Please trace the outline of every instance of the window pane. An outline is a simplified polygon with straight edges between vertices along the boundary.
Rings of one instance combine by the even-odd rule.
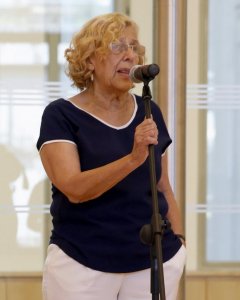
[[[77,92],[71,89],[63,70],[63,52],[68,44],[73,33],[79,29],[86,20],[97,14],[106,13],[113,10],[113,1],[107,0],[71,0],[65,1],[49,0],[27,1],[6,0],[0,2],[0,167],[0,237],[0,272],[35,271],[41,271],[51,226],[49,213],[50,195],[49,183],[44,172],[35,144],[38,136],[42,112],[48,102],[60,97],[67,97]],[[49,82],[52,77],[62,80],[60,81]]]
[[[188,75],[187,98],[187,207],[186,214],[189,255],[188,260],[188,271],[209,267],[220,267],[224,266],[230,268],[240,265],[240,234],[238,229],[240,225],[240,159],[239,155],[240,147],[240,136],[238,132],[240,124],[240,37],[239,33],[240,27],[240,0],[221,1],[219,0],[188,2],[190,14],[188,14]]]
[[[209,30],[208,79],[209,85],[214,87],[210,93],[209,101],[215,102],[213,109],[208,111],[207,122],[207,131],[209,133],[207,144],[207,204],[216,206],[223,207],[222,212],[208,213],[206,232],[207,236],[206,251],[206,259],[210,262],[240,262],[240,235],[238,229],[240,226],[240,220],[239,216],[240,210],[239,204],[240,194],[240,161],[239,157],[240,143],[240,137],[238,130],[240,123],[240,53],[239,35],[240,13],[240,0],[219,1],[214,0],[209,2]]]

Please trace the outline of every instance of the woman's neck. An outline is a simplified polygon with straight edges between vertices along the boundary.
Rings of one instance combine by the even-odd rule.
[[[106,94],[98,93],[90,89],[89,89],[82,92],[69,100],[75,104],[75,105],[89,113],[94,115],[99,118],[111,124],[116,126],[120,126],[126,124],[131,118],[134,112],[135,108],[135,103],[132,95],[128,92],[120,95],[114,94]]]

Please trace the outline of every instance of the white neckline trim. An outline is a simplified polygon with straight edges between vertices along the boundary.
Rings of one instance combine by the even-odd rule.
[[[123,129],[129,126],[132,122],[136,115],[138,107],[136,100],[136,98],[134,94],[131,94],[132,98],[133,96],[134,106],[134,110],[132,115],[129,121],[125,124],[121,126],[115,126],[105,121],[91,113],[81,108],[74,103],[68,100],[68,102],[72,104],[75,107],[82,111],[83,111],[89,115],[90,115],[94,118],[107,126],[117,130]]]

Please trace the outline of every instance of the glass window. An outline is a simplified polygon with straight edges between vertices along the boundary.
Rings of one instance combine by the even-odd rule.
[[[240,14],[240,1],[232,0],[227,1],[209,1],[208,6],[209,10],[208,33],[209,31],[208,44],[208,91],[209,107],[207,113],[207,131],[208,135],[207,140],[207,172],[206,205],[214,208],[206,215],[206,258],[207,262],[240,262],[240,235],[238,229],[240,226],[240,220],[239,216],[240,210],[240,188],[238,183],[240,182],[240,160],[239,156],[240,142],[240,136],[237,132],[240,127],[240,54],[239,34]]]
[[[42,0],[28,1],[5,0],[0,2],[0,167],[0,184],[1,188],[0,211],[0,266],[1,272],[34,271],[41,271],[51,225],[49,215],[50,191],[49,184],[41,164],[39,156],[35,146],[39,131],[42,112],[48,102],[59,97],[67,97],[77,91],[72,90],[64,73],[63,64],[63,52],[73,33],[78,30],[85,21],[94,15],[113,11],[114,1],[108,0],[90,0],[46,1]]]
[[[188,61],[187,112],[187,222],[186,228],[189,242],[189,249],[188,270],[194,270],[198,268],[213,267],[226,267],[230,268],[239,266],[240,260],[240,235],[238,229],[240,225],[240,189],[239,185],[240,179],[240,160],[239,156],[240,138],[238,131],[240,127],[240,58],[239,46],[240,0],[221,1],[215,0],[207,1],[189,2],[188,24],[191,29],[188,34]]]

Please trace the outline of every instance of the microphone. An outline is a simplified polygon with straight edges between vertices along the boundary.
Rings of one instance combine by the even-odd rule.
[[[149,65],[136,65],[131,68],[129,74],[130,80],[134,82],[134,83],[147,82],[148,82],[154,79],[157,74],[158,74],[160,70],[158,65],[156,64],[151,64]]]

